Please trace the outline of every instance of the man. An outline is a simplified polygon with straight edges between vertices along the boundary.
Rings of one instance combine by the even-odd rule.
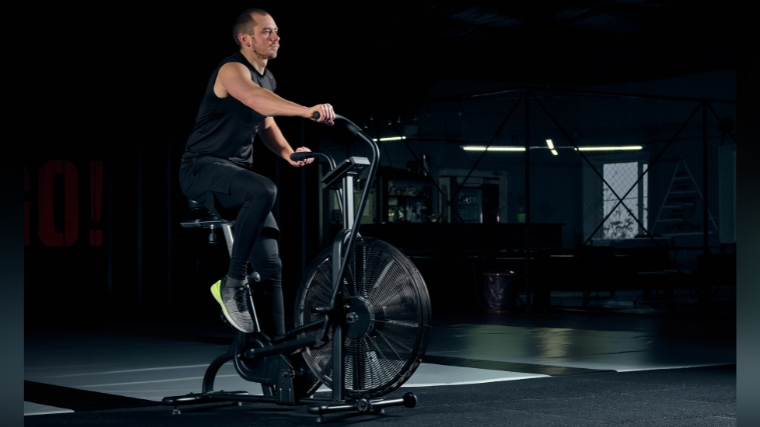
[[[189,137],[180,165],[180,186],[186,196],[199,202],[216,214],[221,210],[240,207],[235,221],[232,252],[227,275],[212,286],[211,290],[229,323],[241,332],[252,332],[254,327],[244,289],[248,282],[248,263],[260,276],[259,284],[250,286],[256,290],[255,297],[263,299],[270,311],[268,318],[261,319],[265,333],[284,334],[284,314],[281,281],[281,263],[277,245],[278,229],[271,211],[274,205],[277,188],[271,180],[251,171],[253,159],[253,143],[256,133],[267,148],[297,168],[311,163],[313,159],[296,162],[289,160],[293,150],[276,124],[273,116],[297,116],[332,125],[335,115],[330,103],[307,107],[288,101],[274,94],[276,83],[267,66],[269,60],[276,58],[280,45],[278,29],[271,15],[260,9],[248,9],[238,16],[233,27],[233,36],[239,48],[238,52],[222,60],[210,78],[200,105],[195,125]],[[298,147],[295,152],[311,151],[305,147]]]

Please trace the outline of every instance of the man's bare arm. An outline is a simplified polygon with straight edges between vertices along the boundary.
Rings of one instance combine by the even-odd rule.
[[[282,133],[275,121],[273,117],[267,117],[259,128],[258,133],[266,147],[289,163],[294,166],[302,166],[313,162],[312,158],[296,162],[290,160],[290,155],[295,152],[310,151],[307,147],[300,147],[294,151]]]
[[[266,89],[255,84],[250,77],[250,72],[246,66],[240,63],[230,62],[220,68],[214,87],[214,93],[221,98],[231,96],[261,114],[268,117],[279,116],[291,116],[302,117],[324,123],[333,124],[334,113],[330,104],[321,104],[311,107],[306,107],[287,100]],[[320,114],[318,120],[313,118],[315,112]]]

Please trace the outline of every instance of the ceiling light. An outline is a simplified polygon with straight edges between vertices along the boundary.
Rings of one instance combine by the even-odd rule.
[[[378,141],[382,142],[393,141],[397,141],[406,139],[406,137],[404,136],[399,136],[395,137],[385,137],[377,139],[378,138],[373,138],[373,141],[378,142]]]
[[[554,145],[551,139],[547,139],[546,142],[548,147],[553,155],[558,155],[558,153],[554,146]]]
[[[525,147],[511,146],[492,146],[488,147],[484,146],[462,146],[462,149],[466,151],[516,151],[514,152],[521,151],[525,151]]]
[[[580,147],[573,149],[576,151],[634,151],[643,149],[643,146],[599,146],[597,147],[587,146],[585,147]]]
[[[592,146],[580,147],[554,147],[552,140],[547,140],[547,147],[529,147],[532,149],[549,149],[554,155],[558,155],[558,149],[568,149],[572,148],[575,151],[631,151],[642,150],[644,146],[600,146],[596,147]],[[524,152],[526,147],[518,146],[484,146],[466,145],[460,147],[466,151],[481,151],[516,152]]]

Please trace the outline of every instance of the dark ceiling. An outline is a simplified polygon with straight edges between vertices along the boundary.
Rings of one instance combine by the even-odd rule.
[[[344,63],[354,58],[362,64],[413,74],[437,77],[544,83],[581,84],[649,79],[734,67],[735,61],[737,10],[729,6],[702,5],[698,2],[621,0],[603,1],[519,2],[405,1],[392,0],[376,4],[356,2],[331,2],[329,6],[308,6],[301,13],[285,15],[289,25],[294,25],[297,37],[324,41],[310,49],[314,58]],[[287,35],[294,31],[287,27],[283,31]]]
[[[392,1],[370,3],[337,1],[324,5],[316,3],[295,10],[271,11],[283,33],[282,62],[298,61],[302,64],[315,64],[307,70],[333,87],[350,86],[352,93],[363,90],[378,98],[391,98],[412,101],[424,96],[427,85],[435,79],[473,80],[509,84],[582,85],[650,80],[723,69],[734,69],[737,65],[737,9],[729,5],[683,1],[615,0],[608,1],[506,2],[436,0],[432,1]]]
[[[108,5],[93,9],[57,4],[36,17],[46,30],[41,41],[41,82],[54,75],[56,84],[34,86],[61,111],[68,111],[74,98],[92,115],[133,119],[134,107],[153,109],[157,118],[174,114],[185,128],[194,117],[203,87],[218,61],[236,49],[229,31],[235,15],[250,6],[265,8],[274,16],[282,37],[280,55],[269,64],[278,81],[278,94],[303,105],[330,101],[341,111],[351,110],[354,115],[412,105],[429,97],[431,85],[450,87],[454,93],[473,81],[501,88],[524,84],[577,86],[658,79],[724,69],[736,69],[739,50],[738,18],[743,14],[736,6],[714,2],[626,0],[595,1],[523,2],[456,1],[446,0],[291,2],[262,0],[257,2],[223,1],[173,7],[161,3],[139,7]],[[126,106],[117,113],[111,107]]]

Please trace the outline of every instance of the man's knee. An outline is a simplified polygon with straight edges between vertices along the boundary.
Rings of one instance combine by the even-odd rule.
[[[247,187],[248,193],[247,197],[257,203],[274,205],[277,194],[277,188],[273,181],[265,177],[257,177],[257,179],[251,181]]]
[[[265,178],[265,182],[262,186],[262,199],[263,199],[274,204],[277,196],[277,188],[274,182],[269,179]]]

